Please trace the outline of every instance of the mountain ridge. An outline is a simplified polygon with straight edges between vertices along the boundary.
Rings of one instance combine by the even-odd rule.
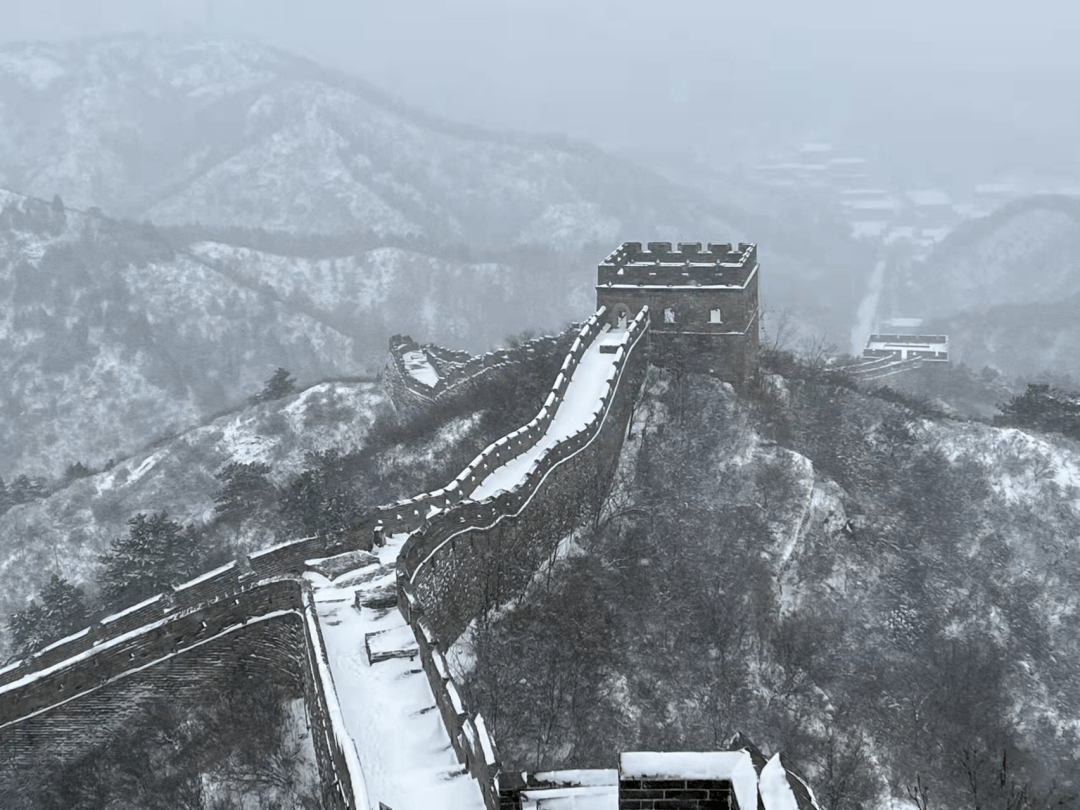
[[[670,224],[690,218],[717,225],[712,231],[734,230],[707,213],[707,206],[693,193],[589,144],[563,137],[494,132],[423,113],[367,83],[280,50],[244,41],[133,37],[44,46],[6,46],[0,50],[0,103],[12,112],[0,133],[14,157],[0,163],[0,180],[43,197],[56,193],[80,205],[98,205],[123,216],[175,223],[199,220],[220,224],[275,225],[258,209],[259,199],[227,182],[240,175],[250,184],[284,183],[282,199],[299,200],[306,190],[287,164],[322,150],[315,167],[325,172],[323,188],[299,216],[274,208],[277,225],[293,230],[340,232],[359,219],[367,228],[392,233],[422,232],[480,242],[486,228],[503,245],[524,237],[549,208],[556,218],[561,206],[590,203],[611,211],[624,229],[636,227],[633,220],[661,218],[665,209],[680,209]],[[511,210],[537,209],[490,231],[483,220],[505,218],[507,201]],[[432,210],[398,211],[418,189]],[[40,110],[20,124],[12,123],[32,100]],[[601,213],[591,212],[609,242],[615,235]],[[561,175],[556,184],[536,173],[535,167]],[[630,199],[653,200],[643,207]]]

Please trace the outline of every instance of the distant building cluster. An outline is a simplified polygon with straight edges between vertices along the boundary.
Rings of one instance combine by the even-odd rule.
[[[749,173],[754,180],[776,188],[810,190],[835,203],[850,226],[852,237],[887,244],[907,244],[917,256],[924,256],[962,221],[987,215],[1005,203],[1042,189],[1027,188],[1020,182],[1000,181],[975,184],[967,191],[921,186],[902,187],[891,181],[887,172],[879,171],[868,158],[844,153],[831,143],[812,142],[779,152],[751,167]]]

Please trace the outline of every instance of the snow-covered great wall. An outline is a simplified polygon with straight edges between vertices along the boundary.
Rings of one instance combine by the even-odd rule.
[[[244,568],[232,563],[130,608],[0,671],[0,741],[7,758],[32,762],[44,752],[73,751],[94,742],[124,720],[130,692],[156,691],[170,696],[212,687],[240,655],[254,676],[269,669],[288,674],[302,692],[312,731],[312,740],[322,777],[324,801],[328,807],[364,807],[366,791],[355,751],[345,731],[333,683],[327,675],[327,659],[310,585],[296,573],[284,572],[280,553],[253,554]],[[304,541],[290,549],[292,553],[317,551],[319,542]]]
[[[125,688],[205,688],[226,661],[243,654],[253,665],[289,671],[303,690],[328,808],[376,807],[383,797],[368,794],[362,752],[377,749],[382,741],[358,739],[344,715],[330,662],[336,657],[324,644],[310,562],[369,548],[373,537],[383,544],[379,552],[395,554],[397,605],[414,638],[426,678],[458,760],[476,780],[484,806],[494,810],[500,806],[500,769],[495,748],[480,719],[466,709],[447,671],[445,649],[487,606],[520,592],[556,549],[561,538],[595,515],[613,471],[647,360],[648,310],[644,310],[622,331],[603,326],[602,310],[583,325],[539,414],[529,423],[490,446],[445,488],[376,510],[343,541],[314,536],[260,551],[115,615],[0,671],[0,746],[17,758],[48,750],[74,750],[92,743],[111,724],[123,723],[126,701],[117,699]],[[363,648],[362,637],[349,642]]]

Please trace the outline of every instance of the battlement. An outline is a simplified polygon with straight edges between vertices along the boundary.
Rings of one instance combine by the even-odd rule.
[[[741,385],[757,374],[759,345],[759,267],[756,243],[708,243],[703,250],[701,242],[678,243],[674,249],[671,242],[649,242],[644,250],[641,242],[625,242],[598,265],[596,306],[607,308],[609,325],[614,329],[634,318],[644,307],[651,309],[652,362],[661,365],[672,362],[717,375],[734,385]]]
[[[671,287],[697,288],[706,287],[733,289],[744,289],[757,268],[757,245],[750,243],[741,243],[734,249],[730,243],[708,243],[703,251],[701,242],[679,243],[674,250],[671,242],[649,242],[643,251],[641,242],[626,242],[604,259],[598,267],[598,286]]]

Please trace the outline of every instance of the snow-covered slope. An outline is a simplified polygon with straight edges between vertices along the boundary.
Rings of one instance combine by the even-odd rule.
[[[660,741],[671,750],[706,749],[738,728],[773,747],[795,752],[819,796],[843,793],[852,806],[887,807],[920,777],[947,807],[971,806],[962,751],[982,755],[980,781],[1007,748],[1013,776],[1038,793],[1056,776],[1059,789],[1074,789],[1080,750],[1076,582],[1080,581],[1080,446],[1068,439],[928,416],[899,402],[825,384],[768,376],[764,392],[751,400],[706,377],[682,379],[653,369],[648,377],[599,531],[581,530],[565,543],[569,554],[520,601],[492,614],[493,624],[471,630],[457,660],[470,675],[469,700],[485,713],[498,706],[496,739],[505,762],[557,768],[584,761],[595,751],[649,749]],[[536,729],[558,727],[556,742]]]
[[[325,70],[308,61],[249,42],[130,37],[64,44],[6,45],[0,55],[0,183],[46,197],[59,192],[67,202],[163,223],[195,222],[325,233],[360,230],[385,235],[423,234],[438,241],[504,245],[520,241],[575,247],[592,240],[606,244],[645,230],[659,239],[713,234],[736,240],[741,235],[708,211],[699,198],[662,179],[592,147],[550,138],[499,135],[438,120],[407,108],[357,80]]]
[[[214,476],[230,462],[267,464],[271,482],[280,487],[302,470],[305,454],[335,449],[346,453],[361,444],[376,416],[389,407],[383,390],[377,383],[321,383],[285,400],[249,406],[155,445],[139,449],[110,468],[73,482],[43,499],[13,507],[0,517],[0,617],[22,608],[53,570],[75,583],[92,584],[98,568],[98,556],[127,531],[127,521],[139,512],[165,511],[180,524],[204,525],[214,519],[214,497],[222,486]],[[258,526],[234,541],[243,549],[254,550],[287,538],[259,532]]]
[[[265,379],[278,365],[290,368],[305,381],[360,373],[351,338],[261,289],[238,282],[190,256],[176,253],[151,229],[114,222],[0,192],[0,475],[9,480],[15,474],[56,476],[76,461],[98,468],[110,458],[122,456],[156,437],[174,433],[259,391]]]
[[[968,310],[984,310],[997,306],[1056,302],[1080,294],[1080,201],[1071,198],[1048,196],[1030,198],[1008,205],[986,218],[969,222],[957,228],[925,262],[913,265],[899,282],[896,293],[902,302],[924,317],[947,316]]]
[[[1008,374],[1026,377],[1042,372],[1063,373],[1080,378],[1080,279],[1080,201],[1057,195],[1018,200],[988,217],[960,225],[927,260],[896,269],[888,280],[885,299],[892,315],[926,317],[929,329],[950,334],[953,358],[976,368],[990,366]]]

